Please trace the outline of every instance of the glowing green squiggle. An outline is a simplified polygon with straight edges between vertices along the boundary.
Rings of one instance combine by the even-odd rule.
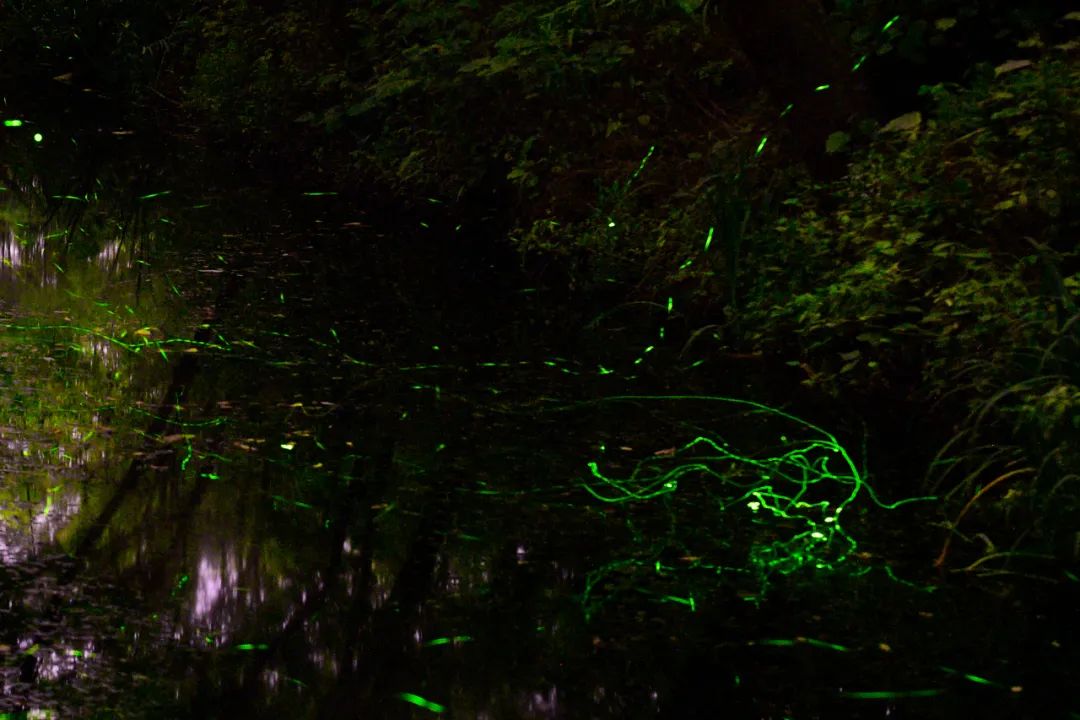
[[[831,433],[794,415],[751,400],[714,396],[680,395],[629,395],[605,398],[603,402],[626,401],[709,401],[747,408],[752,412],[778,417],[810,431],[813,437],[800,441],[781,436],[785,451],[776,455],[755,458],[738,453],[725,442],[700,435],[675,450],[659,452],[638,462],[628,477],[616,478],[603,473],[597,461],[588,462],[592,481],[582,485],[596,499],[609,503],[645,502],[678,491],[680,482],[688,478],[710,480],[731,491],[721,498],[717,508],[722,515],[740,511],[749,512],[753,526],[765,526],[761,536],[768,539],[752,538],[748,559],[764,589],[773,573],[787,575],[807,567],[819,570],[835,570],[855,552],[857,542],[841,527],[841,514],[864,491],[881,508],[892,509],[911,502],[934,498],[912,498],[885,504],[866,483],[849,453]]]

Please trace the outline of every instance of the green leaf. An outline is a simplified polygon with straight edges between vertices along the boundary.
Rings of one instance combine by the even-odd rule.
[[[1010,60],[995,67],[994,71],[995,77],[1021,69],[1032,66],[1032,61],[1020,59],[1021,60]]]
[[[902,115],[895,118],[882,127],[880,132],[908,132],[913,133],[921,126],[922,116],[919,111],[913,111]]]
[[[838,131],[830,134],[826,141],[826,153],[831,154],[843,151],[848,145],[850,141],[850,137],[846,132]]]

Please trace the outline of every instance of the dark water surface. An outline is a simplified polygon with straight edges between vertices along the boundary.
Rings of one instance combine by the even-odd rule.
[[[641,717],[828,718],[1080,717],[1077,583],[1051,566],[1026,578],[938,577],[929,566],[944,534],[928,501],[883,509],[853,473],[827,431],[767,410],[783,399],[767,376],[741,376],[718,360],[682,369],[655,338],[669,311],[628,309],[568,338],[550,330],[565,307],[480,263],[459,264],[451,237],[436,242],[407,226],[392,241],[345,211],[321,212],[321,197],[295,193],[285,202],[142,193],[129,210],[75,207],[26,184],[8,189],[0,237],[0,717],[636,718]],[[701,436],[717,444],[684,447]]]

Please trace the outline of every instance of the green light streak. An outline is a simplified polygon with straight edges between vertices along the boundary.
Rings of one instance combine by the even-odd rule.
[[[647,162],[655,150],[655,146],[650,146],[647,152],[640,162],[638,167],[632,174],[628,184],[637,178],[643,170]]]
[[[789,639],[764,639],[766,640],[754,641],[754,644],[763,646],[784,647],[794,647],[796,643],[795,640]]]
[[[173,293],[178,297],[182,297],[181,293],[174,283],[170,280],[166,274],[165,279],[169,285]]]
[[[413,693],[401,692],[396,696],[400,699],[408,703],[412,704],[436,714],[443,713],[447,708],[437,703],[433,702]]]
[[[671,602],[684,605],[690,608],[691,612],[696,612],[696,605],[695,600],[692,595],[684,598],[670,595],[666,595],[661,598],[667,602]]]
[[[130,412],[144,416],[154,420],[165,422],[184,428],[213,427],[221,425],[230,421],[226,418],[218,417],[202,421],[187,421],[171,418],[165,418],[137,407],[131,407]]]
[[[910,581],[901,578],[896,575],[890,566],[886,564],[883,567],[884,571],[891,580],[899,584],[904,585],[913,589],[928,593],[932,593],[938,590],[938,586],[932,585],[919,585]]]
[[[817,92],[822,92],[827,90],[831,88],[831,84],[823,84],[816,87],[815,87],[814,91]]]
[[[299,508],[307,510],[311,510],[315,509],[313,505],[302,501],[287,498],[283,496],[274,494],[276,495],[271,495],[271,498],[276,501],[285,504],[292,505]]]
[[[714,234],[714,227],[710,226],[708,230],[707,237],[705,241],[704,248],[704,252],[708,253]]]
[[[812,638],[798,638],[802,641],[811,646],[831,650],[838,652],[850,652],[851,649],[842,645],[823,641]]]
[[[151,341],[145,335],[139,336],[139,341],[130,343],[126,342],[121,338],[127,333],[123,331],[120,337],[113,336],[95,329],[82,326],[66,324],[32,325],[24,325],[13,323],[0,323],[0,328],[22,331],[40,332],[47,331],[67,330],[81,333],[107,341],[116,346],[132,353],[137,354],[146,348],[155,349],[167,359],[167,355],[162,349],[164,345],[180,344],[218,350],[225,350],[229,348],[212,343],[203,342],[185,338],[171,338]],[[242,344],[256,346],[246,341],[238,341]],[[109,303],[97,303],[106,308]]]
[[[143,201],[167,195],[171,194],[172,191],[168,190],[167,191],[163,191],[151,193],[144,195],[140,196],[137,198],[139,201]]]
[[[755,154],[756,156],[760,156],[764,149],[768,140],[768,136],[763,136],[760,141],[756,149]]]
[[[1004,689],[1009,689],[1007,685],[974,674],[968,673],[946,666],[940,666],[940,669],[944,672],[951,675],[955,675],[964,679],[974,684]]]
[[[423,644],[424,647],[435,647],[454,644],[460,644],[470,642],[474,639],[470,636],[466,635],[460,635],[458,636],[444,637],[433,639]]]
[[[181,471],[185,471],[189,463],[193,456],[194,451],[189,439],[186,448],[187,452],[185,456],[182,460],[180,465]]]
[[[592,603],[592,598],[597,585],[604,579],[612,574],[625,568],[631,568],[643,565],[642,562],[631,558],[615,561],[587,574],[581,601],[586,621],[590,620],[596,608]]]
[[[725,492],[715,500],[720,514],[745,513],[751,523],[769,528],[751,542],[747,558],[764,591],[772,574],[789,575],[804,568],[820,571],[834,571],[848,563],[856,549],[856,542],[843,528],[840,519],[847,508],[863,494],[881,508],[890,509],[925,498],[912,498],[890,503],[883,502],[865,482],[851,456],[833,435],[819,427],[786,412],[753,401],[715,396],[614,396],[597,402],[640,401],[705,401],[745,408],[751,414],[773,416],[793,423],[811,434],[804,440],[781,435],[782,451],[771,455],[751,456],[739,454],[723,440],[699,436],[679,447],[655,453],[638,461],[628,476],[619,478],[605,474],[596,460],[587,463],[591,479],[581,485],[595,499],[612,504],[644,502],[677,492],[689,480],[709,483]],[[841,646],[823,643],[818,646],[845,652]]]
[[[254,644],[250,643],[243,643],[234,646],[234,649],[239,651],[246,652],[260,650],[268,650],[270,645],[263,643]]]
[[[882,28],[881,32],[887,32],[899,19],[901,15],[896,15],[884,24]]]
[[[842,697],[851,699],[874,700],[886,700],[910,698],[926,698],[939,696],[945,694],[944,689],[918,689],[920,690],[896,691],[844,691],[840,693]]]
[[[4,127],[20,127],[23,125],[23,121],[19,119],[8,119],[4,121]]]

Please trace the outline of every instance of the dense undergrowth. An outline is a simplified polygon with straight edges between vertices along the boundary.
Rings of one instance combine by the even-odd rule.
[[[941,448],[915,492],[942,496],[942,566],[1011,573],[1024,552],[1080,561],[1080,279],[1076,141],[1080,134],[1080,70],[1074,32],[1080,17],[1055,4],[921,0],[817,3],[775,0],[744,4],[689,0],[593,2],[582,0],[337,2],[333,0],[223,0],[214,3],[90,2],[80,9],[47,0],[8,0],[0,79],[19,89],[47,87],[59,106],[78,94],[126,100],[131,125],[233,155],[283,181],[340,192],[362,207],[374,200],[400,209],[398,226],[456,237],[480,234],[513,247],[533,282],[564,294],[589,312],[564,315],[577,328],[621,302],[674,303],[687,328],[667,339],[687,362],[718,352],[766,357],[791,366],[810,392],[867,410],[893,403],[928,420],[903,441]],[[804,62],[777,68],[739,25],[763,20],[762,37],[812,38]],[[788,87],[806,86],[806,96],[786,97]]]
[[[789,197],[785,214],[750,240],[754,249],[745,262],[740,281],[746,288],[736,343],[767,352],[779,352],[804,370],[804,383],[832,395],[899,395],[953,433],[926,474],[924,490],[944,495],[949,530],[968,540],[1003,563],[1020,546],[1077,558],[1080,479],[1076,440],[1080,423],[1080,267],[1077,181],[1080,174],[1075,138],[1080,127],[1080,64],[1049,57],[1010,73],[980,75],[970,87],[929,86],[935,111],[903,134],[885,134],[855,154],[848,177],[823,194],[810,191]],[[976,509],[986,525],[962,519]]]

